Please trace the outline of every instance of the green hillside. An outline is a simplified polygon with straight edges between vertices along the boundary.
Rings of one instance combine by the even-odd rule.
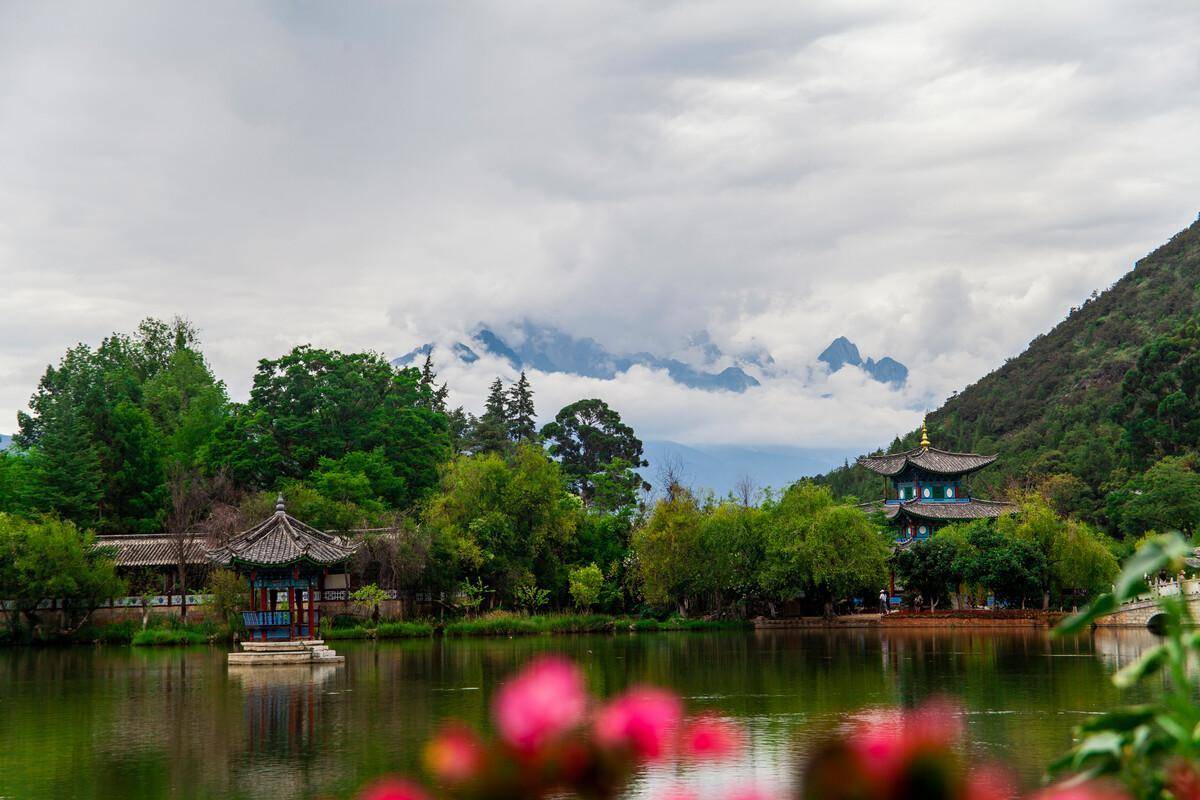
[[[1121,532],[1113,497],[1164,456],[1188,456],[1200,441],[1200,423],[1190,419],[1200,378],[1200,342],[1192,322],[1200,313],[1200,224],[1199,220],[1140,261],[1111,288],[1092,297],[1049,332],[1034,339],[1023,353],[951,398],[927,418],[935,445],[948,449],[1001,454],[1001,462],[976,479],[976,493],[1002,494],[1017,488],[1040,488],[1064,510]],[[879,492],[878,478],[850,465],[820,478],[838,493],[872,497]],[[915,432],[893,442],[889,450],[916,446]],[[1192,472],[1190,457],[1181,465]]]

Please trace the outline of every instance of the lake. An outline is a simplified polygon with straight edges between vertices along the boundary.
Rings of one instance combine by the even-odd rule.
[[[1043,631],[969,633],[856,630],[638,634],[331,644],[348,658],[343,666],[228,668],[223,648],[137,649],[116,647],[0,648],[0,798],[262,798],[346,795],[369,777],[397,769],[415,772],[421,743],[448,717],[484,724],[496,684],[537,652],[562,652],[582,664],[593,689],[607,695],[642,681],[672,687],[683,695],[691,711],[712,710],[739,720],[751,733],[747,753],[734,765],[687,768],[677,774],[650,770],[631,791],[641,797],[668,783],[694,783],[706,786],[753,781],[765,788],[790,786],[807,745],[824,732],[866,717],[879,708],[913,703],[944,692],[961,697],[971,753],[1007,760],[1032,784],[1047,761],[1070,745],[1070,729],[1086,717],[1139,695],[1118,693],[1108,678],[1155,639],[1145,631],[1103,631],[1069,640],[1052,639]]]

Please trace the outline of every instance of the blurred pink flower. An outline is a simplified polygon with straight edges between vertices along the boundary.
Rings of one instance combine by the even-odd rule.
[[[496,695],[493,712],[498,731],[503,739],[512,746],[527,752],[537,749],[550,739],[579,724],[586,713],[587,699],[582,674],[576,666],[561,657],[549,656],[536,659],[516,677],[503,686]]]
[[[676,733],[682,712],[680,700],[673,694],[656,688],[638,687],[617,698],[601,709],[595,723],[596,740],[603,746],[628,749],[639,759],[656,760],[670,753],[672,739]]]
[[[698,796],[695,792],[688,788],[680,786],[676,786],[668,789],[661,794],[657,795],[656,800],[699,800]]]
[[[393,778],[385,778],[367,786],[359,795],[359,800],[430,800],[429,796],[422,788],[415,784],[405,780]]]
[[[967,778],[965,800],[1013,800],[1018,797],[1018,792],[1012,777],[1008,771],[997,765],[987,764],[970,772]]]
[[[944,699],[933,699],[913,711],[882,713],[870,721],[861,723],[849,739],[849,743],[868,778],[880,786],[893,783],[914,757],[920,754],[949,752],[962,733],[958,706]]]
[[[1166,782],[1175,800],[1200,800],[1200,774],[1197,770],[1196,765],[1182,759],[1175,759],[1167,766]]]
[[[423,755],[426,768],[436,779],[449,783],[460,783],[470,780],[478,775],[483,765],[485,757],[484,745],[475,732],[460,724],[453,724],[438,734],[426,744]]]
[[[736,753],[741,749],[743,738],[741,729],[736,725],[713,714],[706,714],[693,720],[686,726],[682,739],[682,745],[685,753],[695,758],[708,759],[719,759],[728,757]]]
[[[1109,784],[1094,782],[1087,782],[1082,784],[1052,786],[1034,795],[1030,800],[1130,800],[1129,795],[1122,790]]]

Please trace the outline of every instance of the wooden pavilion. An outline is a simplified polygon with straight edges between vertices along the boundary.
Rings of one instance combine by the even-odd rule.
[[[288,641],[316,639],[320,622],[316,606],[317,595],[331,569],[344,568],[358,548],[358,543],[317,530],[286,513],[283,497],[278,495],[275,514],[256,526],[234,536],[223,546],[209,551],[208,556],[214,563],[225,566],[247,577],[250,591],[250,609],[242,614],[251,639]],[[286,609],[281,609],[281,600],[286,602]]]

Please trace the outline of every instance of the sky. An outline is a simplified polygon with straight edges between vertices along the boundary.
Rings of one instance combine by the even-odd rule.
[[[689,335],[705,330],[726,353],[770,352],[779,372],[744,394],[694,391],[640,366],[607,382],[566,375],[532,375],[542,417],[582,395],[605,397],[645,437],[694,443],[865,448],[916,427],[923,411],[993,369],[1196,217],[1200,207],[1200,6],[1193,2],[822,3],[590,2],[554,3],[21,3],[0,1],[0,432],[11,432],[42,371],[72,344],[133,328],[142,317],[186,315],[201,329],[206,354],[235,399],[245,399],[257,360],[304,344],[398,355],[426,341],[454,342],[481,322],[501,330],[525,319],[596,339],[612,351],[684,356]],[[816,355],[837,335],[847,335],[869,356],[892,355],[912,371],[907,387],[892,391],[851,368],[829,375],[816,367]],[[454,402],[479,411],[487,382],[508,365],[486,359],[473,367],[444,363]]]

